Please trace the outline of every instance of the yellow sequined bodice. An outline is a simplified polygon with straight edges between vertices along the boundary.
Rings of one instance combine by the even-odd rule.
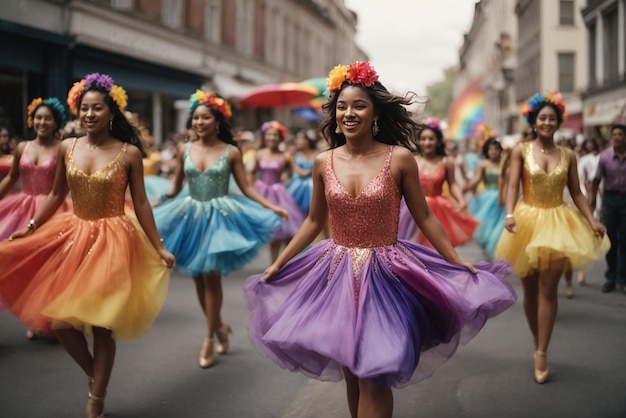
[[[550,173],[546,173],[537,163],[533,155],[532,142],[523,144],[523,171],[522,175],[523,201],[532,206],[546,208],[555,207],[563,204],[563,192],[568,180],[569,160],[567,151],[559,146],[560,160],[558,164]]]
[[[127,145],[125,142],[118,154],[109,164],[88,176],[76,163],[73,158],[74,147],[76,143],[76,138],[66,157],[66,170],[67,180],[72,197],[75,215],[83,219],[92,220],[123,215],[124,211],[125,193],[128,181],[127,175],[124,164],[124,157]]]

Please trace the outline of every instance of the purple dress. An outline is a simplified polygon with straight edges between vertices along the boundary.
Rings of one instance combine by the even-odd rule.
[[[255,188],[266,200],[275,205],[284,208],[289,213],[289,219],[286,221],[274,232],[273,239],[278,240],[284,240],[291,239],[298,230],[304,221],[305,215],[294,199],[287,190],[281,179],[282,174],[284,170],[284,163],[283,160],[259,161],[259,174],[258,179],[255,183]]]
[[[268,357],[282,367],[321,380],[340,381],[343,377],[343,366],[355,375],[381,385],[400,387],[427,377],[456,351],[459,342],[465,343],[475,336],[488,319],[502,312],[515,303],[517,296],[504,277],[512,271],[508,262],[501,260],[494,264],[477,262],[478,273],[474,274],[464,267],[447,263],[437,252],[420,245],[397,240],[398,223],[401,194],[390,171],[391,145],[382,169],[357,197],[350,195],[336,177],[333,168],[333,152],[329,150],[324,175],[325,194],[333,229],[333,239],[324,241],[287,263],[269,283],[259,282],[261,275],[249,276],[244,287],[245,298],[251,312],[248,325],[250,339],[261,355]]]

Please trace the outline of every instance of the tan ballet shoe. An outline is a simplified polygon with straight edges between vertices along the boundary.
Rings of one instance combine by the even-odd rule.
[[[104,418],[104,411],[103,413],[104,405],[104,396],[101,397],[94,395],[90,392],[88,396],[88,399],[86,407],[86,414],[88,418],[94,417],[95,418]]]
[[[218,354],[226,354],[229,349],[229,338],[228,334],[233,334],[232,329],[229,324],[223,323],[219,330],[216,331],[216,334],[218,342],[216,350]]]
[[[202,347],[200,351],[199,360],[199,366],[202,368],[207,368],[211,367],[214,363],[214,349],[213,338],[205,337]]]
[[[534,379],[536,383],[541,384],[545,383],[548,377],[548,367],[544,370],[539,370],[536,364],[539,358],[546,359],[546,366],[547,364],[547,353],[542,351],[536,350],[533,355],[534,361]]]
[[[572,299],[574,295],[573,286],[571,281],[566,281],[566,285],[565,294],[566,298],[571,299]]]

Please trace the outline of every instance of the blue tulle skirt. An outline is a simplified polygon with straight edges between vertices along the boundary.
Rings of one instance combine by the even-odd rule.
[[[287,189],[296,202],[297,204],[304,213],[308,213],[309,212],[312,195],[313,187],[313,180],[311,176],[303,178],[294,176],[290,183],[287,185]]]
[[[505,208],[498,203],[498,190],[485,190],[471,200],[468,206],[470,212],[480,223],[473,236],[476,242],[483,247],[493,260],[496,246],[504,229],[505,219]]]
[[[281,225],[282,221],[276,214],[244,196],[238,195],[226,195],[206,201],[197,201],[188,196],[174,198],[154,209],[155,220],[164,245],[176,258],[177,269],[186,274],[195,276],[212,271],[224,276],[240,268],[255,257],[259,248],[270,240],[274,231]]]
[[[260,354],[271,359],[283,368],[321,380],[338,381],[344,377],[343,366],[355,375],[381,385],[400,387],[430,376],[437,367],[453,355],[459,343],[465,343],[476,335],[488,319],[502,312],[515,303],[516,295],[504,277],[512,270],[508,262],[501,260],[493,264],[482,262],[477,264],[478,271],[475,275],[464,267],[450,264],[434,251],[420,245],[402,241],[390,246],[368,249],[343,247],[327,239],[287,263],[269,283],[259,282],[260,275],[251,276],[245,281],[244,292],[250,312],[248,327],[250,339]]]

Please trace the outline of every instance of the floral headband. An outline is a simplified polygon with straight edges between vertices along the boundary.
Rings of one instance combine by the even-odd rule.
[[[348,65],[337,65],[330,71],[326,80],[326,84],[330,94],[336,93],[344,83],[346,83],[354,85],[359,84],[365,87],[370,87],[373,83],[377,81],[379,77],[372,66],[367,62],[358,62]]]
[[[281,139],[285,139],[287,136],[287,130],[285,126],[281,123],[277,121],[270,121],[263,123],[261,127],[261,132],[264,133],[268,130],[272,128],[276,129],[279,133]]]
[[[74,83],[74,84],[68,93],[67,103],[71,112],[76,115],[78,112],[78,102],[80,97],[86,88],[97,87],[107,92],[122,112],[126,108],[128,97],[126,92],[121,86],[115,85],[113,79],[109,76],[105,74],[95,73],[87,74],[81,81]]]
[[[561,93],[556,90],[552,92],[547,92],[544,96],[537,93],[532,96],[523,104],[522,109],[522,114],[530,125],[529,116],[532,112],[538,111],[539,105],[545,102],[554,104],[561,111],[564,120],[567,119],[567,115],[565,111],[565,107]]]
[[[32,129],[33,125],[33,119],[35,110],[41,105],[46,105],[54,112],[58,115],[63,125],[69,118],[65,106],[56,98],[52,97],[44,100],[40,97],[33,99],[27,108],[27,126]]]
[[[206,105],[218,111],[222,115],[224,119],[228,119],[232,116],[232,112],[230,104],[224,99],[213,94],[200,90],[196,90],[196,92],[190,96],[190,100],[191,104],[189,110],[189,114],[192,114],[196,107],[201,104]]]

